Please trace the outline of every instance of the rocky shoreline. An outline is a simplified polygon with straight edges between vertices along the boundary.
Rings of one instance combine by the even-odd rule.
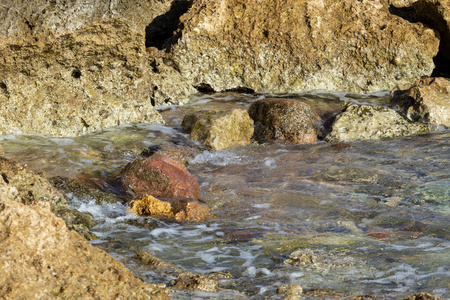
[[[88,230],[95,224],[89,215],[78,212],[68,205],[65,193],[85,193],[100,201],[130,203],[130,208],[136,215],[157,217],[172,222],[200,222],[213,217],[206,204],[199,200],[199,182],[185,167],[187,160],[205,149],[213,151],[256,143],[312,144],[320,140],[336,144],[337,149],[349,142],[424,134],[450,128],[450,85],[448,67],[450,63],[450,0],[428,0],[408,1],[386,0],[337,2],[329,0],[282,1],[266,0],[257,3],[241,0],[208,1],[202,0],[145,1],[141,0],[104,3],[100,1],[7,1],[0,5],[0,104],[0,135],[30,134],[64,137],[78,136],[124,124],[147,123],[166,124],[160,107],[187,104],[191,96],[200,92],[239,91],[264,96],[245,109],[199,111],[186,115],[179,125],[197,143],[192,147],[173,146],[151,151],[125,166],[102,186],[91,185],[96,179],[54,178],[50,180],[29,170],[27,166],[0,157],[0,247],[2,254],[0,268],[5,275],[0,280],[0,298],[91,298],[168,299],[174,289],[214,292],[218,290],[218,279],[229,274],[199,274],[186,272],[147,253],[141,253],[137,259],[177,278],[166,286],[145,283],[105,252],[89,244],[87,240],[97,238]],[[385,90],[391,91],[388,105],[357,104],[347,101],[330,101],[327,106],[277,95],[309,90],[344,91],[358,93],[369,93]],[[294,299],[303,293],[301,285],[280,286],[278,293]],[[406,299],[438,299],[428,294],[422,293]],[[288,258],[296,261],[304,259],[302,255]]]

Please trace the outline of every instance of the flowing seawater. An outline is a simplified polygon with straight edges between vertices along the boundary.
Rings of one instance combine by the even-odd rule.
[[[100,204],[68,194],[72,207],[91,214],[98,224],[91,230],[100,238],[91,242],[116,257],[143,279],[152,282],[168,283],[174,277],[144,265],[132,257],[138,252],[148,252],[186,270],[205,274],[216,272],[228,275],[220,280],[221,293],[190,292],[171,295],[175,298],[283,298],[275,293],[278,285],[298,282],[305,291],[306,298],[325,298],[329,295],[377,295],[382,298],[397,299],[415,292],[425,291],[445,298],[449,293],[449,274],[450,249],[448,224],[450,203],[450,134],[448,130],[420,136],[340,144],[317,143],[313,145],[255,144],[222,151],[204,151],[191,160],[189,169],[199,180],[202,200],[209,204],[215,217],[201,224],[178,224],[134,216],[120,202]],[[196,104],[180,107],[160,107],[168,126],[143,124],[121,126],[98,133],[72,138],[56,138],[41,136],[4,136],[0,138],[6,156],[26,164],[35,171],[45,171],[46,177],[63,176],[74,178],[82,173],[108,178],[128,162],[137,157],[144,148],[164,144],[193,144],[179,127],[184,114],[200,109],[228,109],[236,107],[248,107],[250,103],[268,95],[253,96],[233,93],[198,96]],[[386,105],[386,94],[362,95],[315,93],[285,96],[298,98],[316,105],[319,110],[339,106],[342,100]]]

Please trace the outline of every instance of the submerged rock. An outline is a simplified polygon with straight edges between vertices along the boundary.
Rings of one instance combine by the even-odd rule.
[[[409,89],[402,91],[394,91],[391,103],[393,107],[403,113],[410,121],[427,123],[434,127],[441,125],[450,127],[450,81],[444,78],[422,78],[414,83]]]
[[[183,119],[182,125],[186,133],[190,133],[191,139],[196,140],[208,147],[214,150],[221,150],[241,145],[245,145],[249,144],[254,131],[253,121],[249,116],[247,111],[243,109],[234,109],[229,112],[220,112],[204,111],[197,113],[186,115]]]
[[[159,286],[145,283],[136,277],[120,263],[105,252],[93,246],[74,231],[68,230],[63,220],[51,213],[49,203],[42,201],[38,201],[32,204],[24,204],[17,189],[0,180],[0,247],[1,254],[0,259],[0,298],[9,299],[32,299],[43,298],[47,299],[64,298],[94,298],[109,299],[113,298],[134,299],[169,299]]]
[[[442,300],[445,298],[436,297],[428,293],[422,292],[421,293],[411,294],[404,298],[404,300]]]
[[[249,109],[249,114],[255,123],[255,130],[254,137],[257,141],[262,142],[277,140],[285,140],[292,143],[299,144],[310,144],[317,141],[318,129],[317,123],[318,117],[312,110],[310,106],[300,101],[294,99],[272,98],[267,98],[254,102]]]
[[[144,195],[139,198],[130,202],[130,209],[136,214],[140,216],[149,216],[159,218],[174,220],[180,222],[191,221],[200,222],[210,217],[210,212],[208,207],[203,203],[195,199],[175,199],[161,200],[148,195]]]
[[[295,92],[309,90],[321,90],[363,92],[373,92],[385,89],[389,90],[400,84],[410,83],[425,75],[429,76],[434,68],[433,58],[438,53],[439,41],[433,30],[420,23],[412,23],[391,13],[388,1],[378,0],[373,1],[295,0],[282,1],[264,0],[250,6],[247,0],[226,0],[222,1],[196,0],[188,12],[181,17],[181,27],[172,39],[171,53],[182,75],[192,81],[195,86],[208,85],[216,91],[245,86],[257,92]]]
[[[204,292],[208,292],[211,293],[219,291],[219,285],[218,280],[208,278],[206,275],[189,272],[185,272],[177,275],[177,279],[171,281],[168,285],[176,288],[186,290],[196,290]]]
[[[145,159],[137,159],[125,166],[120,172],[120,182],[125,192],[131,195],[137,195],[148,194],[164,198],[199,198],[199,187],[197,181],[182,164],[166,155],[158,154]]]
[[[427,125],[420,123],[411,123],[404,119],[400,114],[393,110],[385,107],[375,106],[350,104],[343,113],[337,116],[335,121],[332,126],[332,131],[326,138],[327,141],[334,142],[346,142],[362,140],[373,140],[393,137],[414,135],[427,133],[429,130]]]

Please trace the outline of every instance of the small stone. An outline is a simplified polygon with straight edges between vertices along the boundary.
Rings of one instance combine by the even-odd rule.
[[[234,109],[230,112],[216,112],[206,111],[185,116],[183,120],[182,125],[186,133],[190,133],[191,140],[196,140],[208,147],[214,150],[220,150],[230,148],[241,145],[245,145],[249,144],[254,131],[253,121],[249,116],[247,111],[242,109]]]
[[[197,274],[190,272],[186,272],[177,275],[177,279],[170,281],[169,285],[180,289],[187,290],[198,290],[204,292],[217,292],[219,289],[218,280],[211,279],[206,276],[201,274]]]
[[[180,222],[191,221],[200,222],[210,217],[210,212],[208,207],[203,203],[195,199],[175,199],[161,200],[149,195],[144,195],[139,198],[130,202],[130,208],[136,215],[143,216],[149,216],[157,218],[171,219]]]
[[[260,143],[277,140],[284,140],[296,144],[310,144],[317,141],[318,129],[317,123],[318,117],[313,111],[309,105],[298,100],[293,99],[271,98],[255,101],[249,108],[249,114],[255,123],[255,129],[254,138]]]
[[[403,300],[444,300],[444,298],[442,298],[436,297],[428,293],[422,292],[421,293],[411,294],[413,295],[409,295]]]

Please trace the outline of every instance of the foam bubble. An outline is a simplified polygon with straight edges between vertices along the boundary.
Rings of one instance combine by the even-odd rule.
[[[209,151],[205,151],[195,157],[188,162],[191,164],[200,164],[207,163],[212,164],[218,166],[224,166],[234,164],[240,164],[244,163],[249,159],[245,156],[240,156],[230,151],[226,150],[219,151],[211,152]]]

